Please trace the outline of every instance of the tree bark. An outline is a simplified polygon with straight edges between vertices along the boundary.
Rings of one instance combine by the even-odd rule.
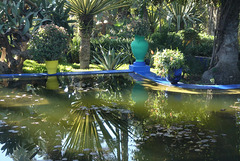
[[[209,16],[208,21],[208,33],[209,35],[213,35],[214,37],[215,33],[216,27],[217,26],[217,22],[218,16],[217,18],[218,14],[218,10],[217,6],[212,3],[208,5],[208,12]]]
[[[80,35],[81,39],[79,53],[80,69],[89,69],[90,57],[90,34],[84,33],[85,32],[80,30]]]
[[[202,79],[203,82],[207,83],[211,83],[210,79],[211,80],[214,80],[215,85],[216,84],[236,84],[240,83],[240,73],[237,65],[238,61],[238,50],[239,46],[238,41],[238,33],[239,19],[240,1],[238,0],[222,0],[221,3],[222,1],[220,12],[220,17],[217,30],[217,36],[215,50],[216,56],[215,61],[214,59],[216,65],[211,68],[203,74]]]
[[[90,38],[92,33],[93,27],[93,15],[83,15],[78,17],[79,21],[80,30],[79,31],[81,32],[79,32],[81,39],[79,53],[80,69],[89,69],[90,57]]]

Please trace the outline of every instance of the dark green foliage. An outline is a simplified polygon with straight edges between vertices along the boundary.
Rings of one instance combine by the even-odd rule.
[[[52,23],[56,24],[58,26],[64,27],[70,35],[73,35],[73,27],[68,24],[75,22],[75,20],[69,20],[69,15],[70,9],[66,9],[65,6],[66,0],[56,0],[53,2],[52,2],[48,0],[39,0],[41,1],[36,1],[36,3],[39,8],[38,7],[39,12],[38,13],[38,19],[36,19],[37,23],[35,27],[34,31],[40,27],[40,26]]]
[[[1,17],[0,26],[0,35],[5,35],[5,34],[9,35],[13,33],[12,32],[17,31],[21,34],[16,35],[20,37],[24,35],[28,32],[30,27],[32,26],[33,16],[37,14],[31,7],[25,8],[25,4],[24,1],[17,1],[13,2],[9,1],[0,1],[0,19]],[[13,30],[11,31],[11,29],[15,29]]]
[[[91,45],[92,43],[91,49],[94,49],[95,46],[99,46],[100,45],[106,48],[107,47],[111,46],[113,48],[117,50],[119,50],[123,49],[123,46],[127,46],[126,45],[131,43],[134,40],[132,39],[128,39],[116,38],[112,38],[108,36],[102,36],[102,37],[94,39],[91,39]],[[100,47],[99,48],[100,50]]]
[[[67,62],[72,63],[79,63],[79,55],[80,43],[81,39],[79,35],[75,35],[72,39],[72,40],[69,45],[69,49],[67,53]]]
[[[210,61],[210,58],[212,54],[213,42],[213,36],[211,36],[204,34],[199,33],[193,29],[189,29],[189,30],[182,31],[177,33],[171,32],[167,32],[155,33],[151,36],[151,40],[150,47],[155,53],[157,49],[161,50],[165,48],[172,49],[179,49],[184,55],[185,59],[185,63],[186,69],[185,67],[184,71],[187,75],[186,80],[184,81],[188,82],[193,83],[192,80],[200,80],[203,73],[208,69]],[[201,56],[201,58],[200,58],[196,56]]]
[[[64,28],[53,24],[49,24],[49,25],[42,26],[38,31],[33,37],[30,43],[30,48],[31,54],[33,54],[34,59],[40,62],[52,60],[59,60],[62,56],[65,50],[66,51],[68,47],[68,43],[69,39],[68,35]]]
[[[206,35],[202,34],[198,34],[195,30],[187,30],[189,31],[184,31],[176,33],[174,32],[168,32],[154,33],[151,37],[150,49],[154,51],[159,50],[166,49],[164,48],[171,49],[178,49],[184,53],[184,55],[189,56],[202,56],[211,57],[212,53],[213,43],[213,37],[211,36]]]
[[[195,30],[191,28],[187,29],[182,31],[183,37],[184,42],[187,43],[198,43],[200,40],[200,36],[198,35],[198,31]]]
[[[187,83],[196,83],[196,80],[201,80],[201,77],[204,72],[208,69],[210,62],[211,59],[208,57],[201,57],[191,56],[187,56],[185,57],[186,61],[185,60],[186,64],[185,64],[187,67],[184,72],[187,73],[187,76],[184,81]]]
[[[134,36],[136,35],[143,36],[145,37],[149,35],[150,31],[150,27],[149,27],[150,25],[147,20],[146,22],[144,19],[139,19],[137,20],[133,20],[131,23],[131,31]]]
[[[99,52],[101,49],[100,50],[100,45],[104,48],[109,48],[109,47],[113,48],[117,51],[120,51],[125,53],[129,55],[125,60],[124,62],[128,63],[132,63],[134,60],[135,59],[131,51],[130,45],[133,40],[134,39],[121,39],[123,38],[112,39],[109,37],[103,37],[96,39],[92,39],[91,42],[91,51],[96,51],[96,48]]]
[[[204,34],[198,34],[199,38],[200,39],[195,39],[190,43],[186,45],[186,47],[183,52],[187,55],[196,56],[201,56],[210,57],[212,56],[213,42],[213,36],[211,36]]]
[[[183,48],[181,34],[176,33],[172,32],[163,32],[159,33],[156,33],[152,34],[151,39],[152,40],[149,45],[151,50],[156,51],[158,48],[158,50],[167,49],[177,49],[177,48],[181,50]]]
[[[104,36],[100,37],[91,39],[91,62],[93,63],[97,63],[93,57],[94,53],[92,52],[97,50],[96,49],[100,51],[100,45],[105,48],[108,48],[109,46],[117,51],[120,51],[129,54],[129,56],[130,57],[126,58],[125,62],[132,63],[134,59],[132,54],[131,51],[130,46],[132,39],[125,39],[119,38],[115,39],[108,36]],[[70,43],[69,48],[67,55],[67,59],[68,63],[79,63],[79,54],[78,54],[80,46],[80,42],[81,38],[77,35],[76,36],[75,35]]]

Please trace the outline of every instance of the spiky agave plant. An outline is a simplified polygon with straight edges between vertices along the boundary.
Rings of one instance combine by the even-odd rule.
[[[196,24],[197,22],[201,22],[200,18],[201,16],[205,11],[203,11],[203,13],[199,15],[197,15],[197,13],[196,9],[198,6],[199,5],[192,0],[188,0],[190,1],[186,1],[183,3],[179,3],[175,1],[169,4],[168,3],[164,3],[165,9],[163,12],[167,18],[169,25],[173,22],[176,26],[176,31],[178,31],[184,28],[184,26],[186,27],[190,24]]]
[[[98,54],[93,58],[101,65],[103,66],[98,66],[104,70],[114,70],[118,68],[122,65],[123,65],[124,60],[129,56],[121,52],[117,52],[113,49],[115,48],[110,49],[110,46],[108,51],[104,51],[106,50],[100,45],[101,53],[101,55]]]

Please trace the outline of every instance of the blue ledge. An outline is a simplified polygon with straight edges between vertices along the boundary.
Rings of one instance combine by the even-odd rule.
[[[32,73],[16,74],[0,74],[0,78],[10,78],[27,77],[35,77],[52,76],[59,76],[76,75],[84,75],[101,74],[114,74],[127,73],[131,73],[134,71],[130,70],[107,70],[105,71],[90,71],[74,72],[65,72],[53,74],[41,73]]]
[[[134,66],[130,65],[130,69],[128,70],[114,70],[96,71],[92,71],[72,72],[66,72],[53,74],[41,73],[35,73],[31,74],[27,73],[21,74],[0,74],[0,78],[9,78],[28,77],[35,77],[54,76],[58,76],[77,75],[83,75],[102,74],[115,74],[128,73],[132,73],[131,76],[138,81],[142,81],[143,80],[140,76],[144,77],[157,83],[166,86],[177,87],[187,89],[218,89],[223,90],[236,89],[240,89],[240,84],[224,85],[208,85],[188,84],[184,84],[180,82],[177,84],[171,84],[166,78],[158,76],[155,74],[149,71],[150,67],[149,66],[143,67],[145,64],[142,66]],[[141,76],[134,75],[133,73],[140,75]]]
[[[158,76],[155,74],[151,72],[135,72],[135,73],[140,75],[146,78],[162,85],[176,87],[188,89],[212,89],[223,90],[236,89],[240,89],[240,84],[224,85],[206,85],[190,84],[184,84],[180,82],[177,84],[171,84],[166,78]]]

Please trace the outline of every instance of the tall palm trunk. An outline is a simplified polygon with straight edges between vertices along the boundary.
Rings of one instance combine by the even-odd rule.
[[[240,83],[240,73],[237,65],[238,61],[238,50],[239,46],[238,41],[238,31],[239,21],[240,1],[238,0],[222,0],[222,5],[220,11],[220,19],[217,30],[217,40],[215,48],[215,53],[213,53],[212,61],[214,64],[212,68],[207,71],[203,74],[202,79],[204,82],[209,83],[210,79],[214,79],[216,84],[233,84]]]
[[[87,69],[89,68],[90,58],[90,34],[84,33],[85,32],[80,30],[80,35],[81,39],[79,53],[80,69]]]
[[[79,53],[80,69],[87,69],[89,68],[90,58],[90,40],[92,32],[93,26],[93,16],[91,15],[84,16],[86,15],[82,16],[79,16],[80,24],[80,35],[81,39]]]

